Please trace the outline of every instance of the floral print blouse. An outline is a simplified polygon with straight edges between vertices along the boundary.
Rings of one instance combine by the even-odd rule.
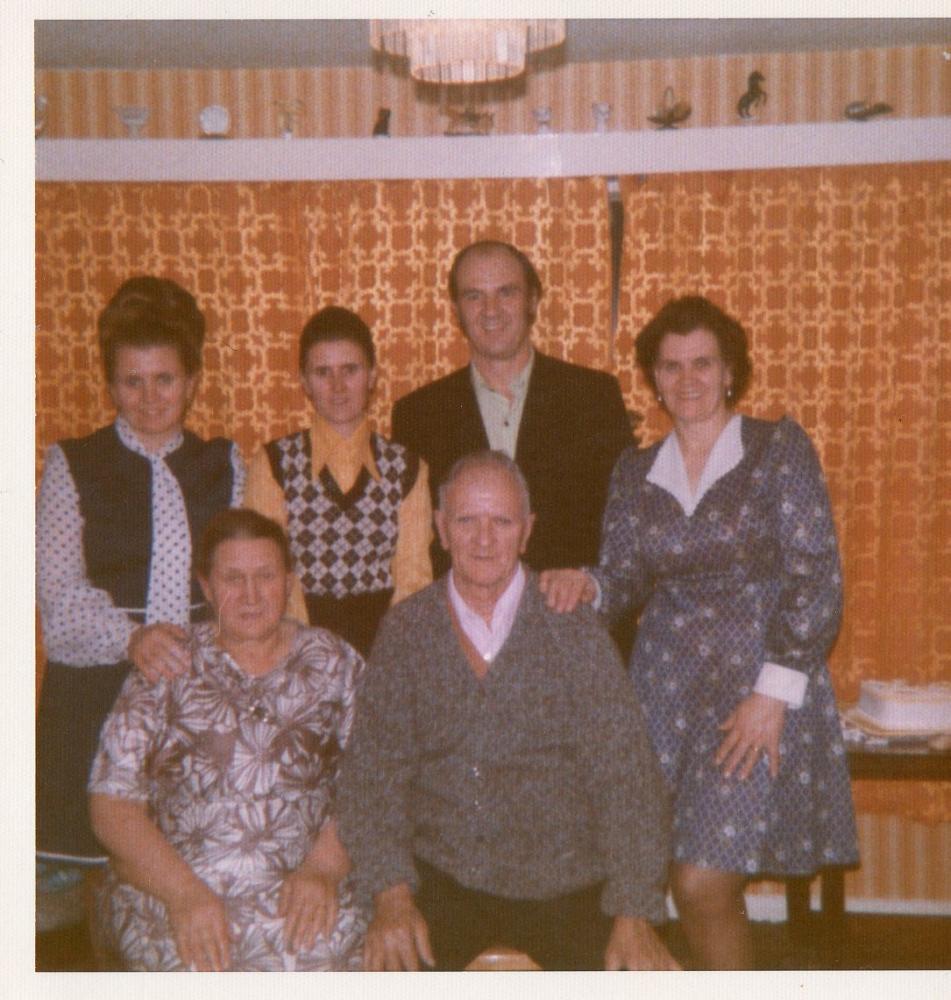
[[[338,969],[355,967],[364,925],[343,887],[339,919],[329,941],[320,937],[312,950],[292,956],[285,954],[277,898],[283,879],[300,865],[324,823],[332,816],[338,756],[351,730],[356,686],[364,663],[353,649],[327,630],[299,627],[287,659],[264,676],[249,676],[216,643],[214,622],[191,627],[193,658],[189,674],[151,685],[137,672],[131,673],[104,727],[89,784],[89,792],[147,803],[152,820],[200,878],[223,899],[229,914],[233,969]],[[181,968],[163,905],[154,897],[110,875],[98,906],[98,921],[129,969],[168,970]]]

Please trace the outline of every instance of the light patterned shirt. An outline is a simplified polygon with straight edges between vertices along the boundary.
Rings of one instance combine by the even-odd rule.
[[[533,350],[529,360],[522,370],[512,381],[509,386],[511,397],[491,387],[480,374],[474,363],[470,367],[474,389],[490,448],[502,451],[514,459],[519,429],[535,357]]]
[[[725,425],[709,454],[695,493],[691,490],[685,464],[676,433],[672,431],[661,445],[646,479],[673,495],[689,518],[693,516],[700,502],[709,490],[742,461],[744,454],[742,439],[742,416],[735,413]],[[808,676],[801,671],[768,661],[763,663],[754,687],[756,692],[781,700],[794,709],[802,707],[808,682]]]

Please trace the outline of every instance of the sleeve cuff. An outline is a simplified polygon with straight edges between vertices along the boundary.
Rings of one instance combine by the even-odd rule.
[[[805,673],[766,661],[762,667],[754,687],[754,692],[781,700],[791,709],[797,709],[802,707],[809,679]]]
[[[601,584],[594,574],[588,570],[584,569],[582,570],[587,573],[589,579],[593,582],[595,589],[595,596],[590,605],[594,610],[599,612],[601,610],[603,599]]]
[[[231,507],[241,507],[245,497],[247,485],[247,468],[240,450],[233,441],[231,445],[230,458],[232,469],[232,486]]]
[[[601,911],[610,917],[629,916],[643,919],[652,924],[659,925],[667,921],[666,894],[660,886],[644,886],[616,885],[609,879],[602,892],[600,902]]]
[[[116,629],[116,643],[117,663],[129,659],[129,646],[133,635],[140,626],[136,623],[127,617],[125,622],[117,622]]]
[[[358,868],[350,877],[356,903],[368,912],[372,911],[375,899],[379,893],[402,883],[406,884],[414,895],[418,889],[418,878],[415,867],[411,862],[407,865],[399,864],[383,867],[372,872],[364,871],[362,877]]]

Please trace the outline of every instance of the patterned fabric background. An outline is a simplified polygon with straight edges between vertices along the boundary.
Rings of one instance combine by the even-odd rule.
[[[757,121],[770,124],[842,120],[844,108],[853,101],[888,102],[898,118],[951,115],[951,72],[939,46],[906,47],[557,65],[557,51],[539,54],[528,73],[512,81],[473,88],[420,85],[380,58],[373,66],[331,69],[131,70],[40,70],[35,73],[36,92],[49,100],[44,138],[117,138],[126,132],[113,108],[129,104],[148,105],[152,114],[142,134],[152,138],[193,138],[199,134],[198,114],[203,106],[216,102],[230,108],[233,138],[272,137],[280,134],[278,102],[300,99],[302,107],[294,134],[304,137],[358,137],[370,134],[379,106],[390,107],[392,136],[440,135],[450,123],[444,108],[470,105],[494,112],[494,133],[535,133],[534,107],[550,106],[555,132],[586,132],[595,128],[591,105],[598,100],[612,104],[611,128],[628,130],[654,127],[646,118],[662,106],[666,86],[693,106],[689,127],[737,124],[737,100],[746,90],[748,74],[756,68],[765,75],[766,104],[757,110]]]
[[[123,278],[146,271],[176,279],[195,293],[209,321],[204,380],[189,424],[202,435],[228,434],[246,450],[303,424],[306,411],[294,372],[297,334],[312,311],[332,301],[356,308],[376,332],[382,373],[372,413],[385,432],[393,399],[464,362],[466,349],[452,320],[445,283],[452,254],[473,238],[497,235],[529,251],[547,288],[535,331],[540,349],[618,374],[630,408],[645,414],[644,441],[666,432],[666,422],[635,371],[632,344],[638,329],[669,296],[698,290],[742,319],[752,338],[754,383],[742,409],[767,418],[789,412],[811,433],[827,471],[848,581],[845,622],[831,662],[839,698],[854,699],[860,677],[951,678],[951,641],[945,612],[951,603],[949,440],[951,416],[942,388],[948,384],[951,280],[951,171],[946,164],[861,167],[621,178],[626,220],[619,328],[613,340],[609,328],[609,255],[606,198],[603,179],[421,181],[261,184],[39,184],[37,191],[37,453],[58,437],[83,434],[111,418],[94,342],[96,315]],[[866,812],[900,813],[931,823],[951,818],[951,790],[942,787],[856,784],[857,804]]]

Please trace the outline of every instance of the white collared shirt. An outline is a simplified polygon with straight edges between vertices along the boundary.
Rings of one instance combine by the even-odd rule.
[[[145,614],[145,623],[168,622],[181,626],[188,624],[190,614],[192,541],[190,537],[188,515],[181,487],[165,460],[181,446],[184,440],[181,430],[158,448],[150,451],[139,440],[125,418],[117,417],[114,425],[117,435],[124,446],[147,460],[151,466],[151,517],[152,533]]]
[[[526,575],[520,561],[511,580],[493,608],[491,623],[487,623],[482,616],[470,608],[456,588],[452,569],[448,576],[448,593],[460,626],[467,637],[485,661],[491,663],[509,636],[516,616],[526,581]]]

